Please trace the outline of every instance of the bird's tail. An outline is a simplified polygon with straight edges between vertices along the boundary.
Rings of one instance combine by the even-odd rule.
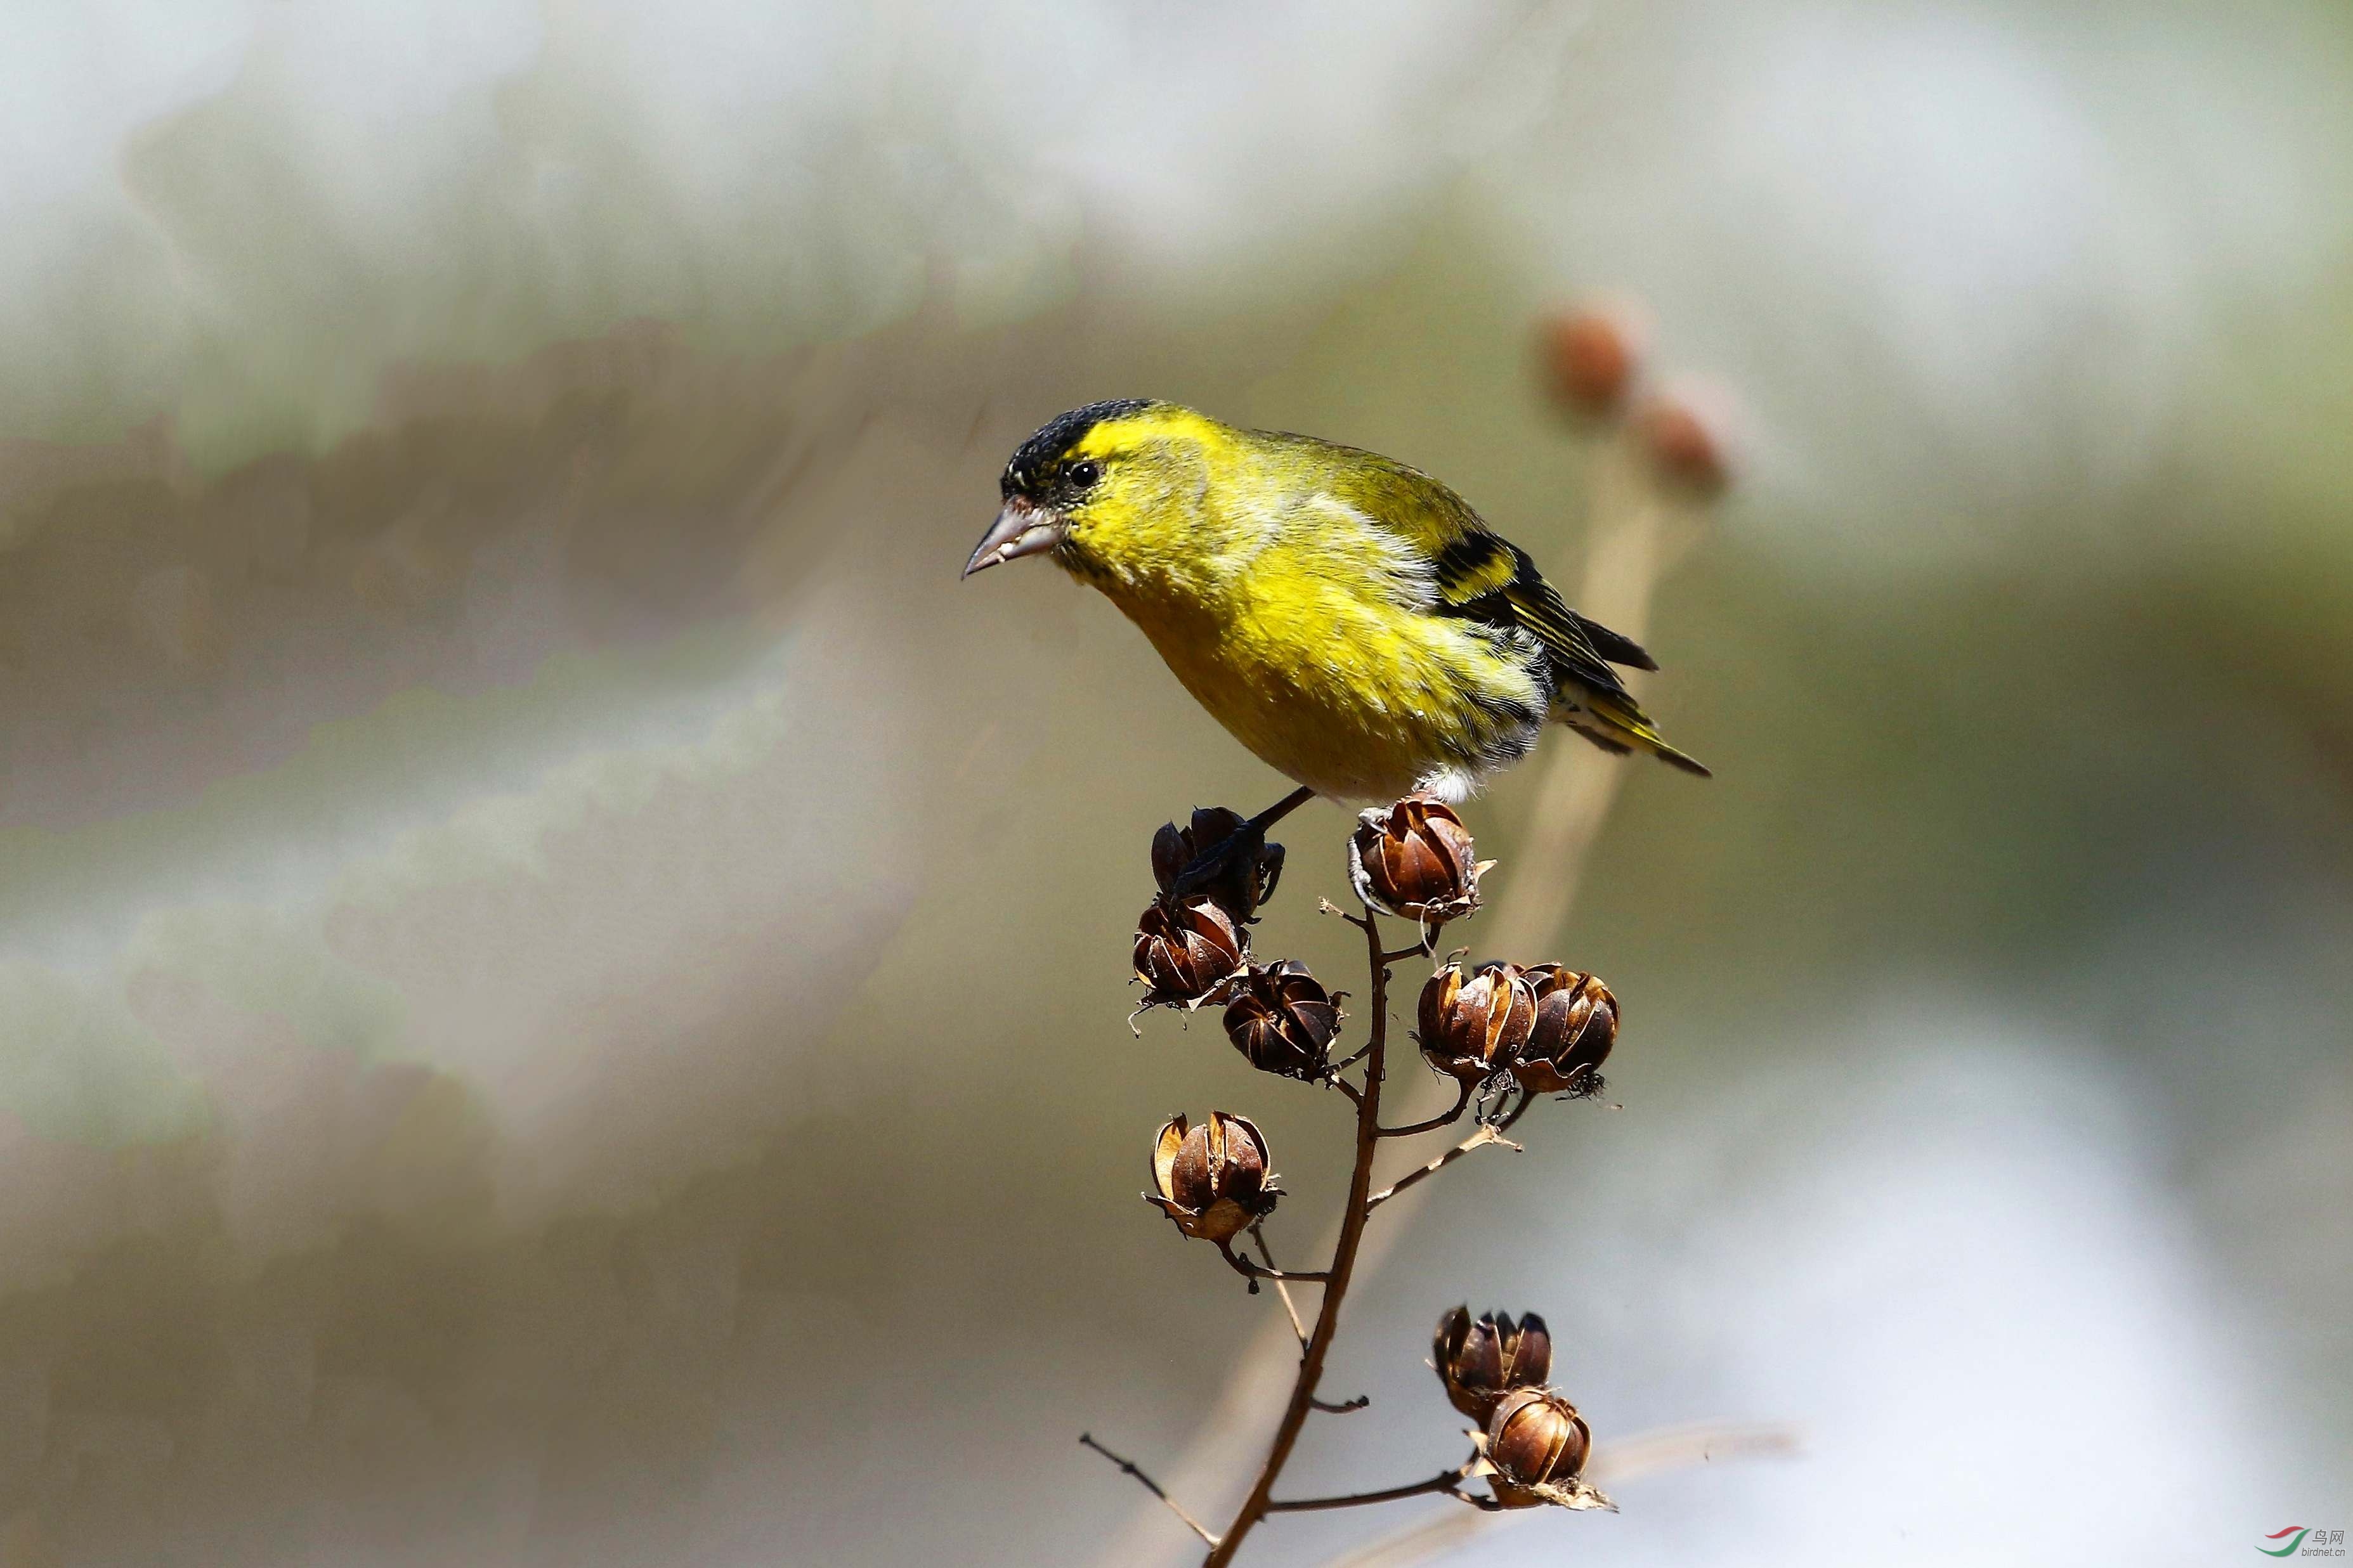
[[[1633,699],[1621,692],[1607,692],[1587,689],[1574,692],[1579,706],[1558,711],[1562,721],[1590,742],[1607,751],[1621,754],[1636,751],[1646,752],[1680,769],[1703,777],[1713,776],[1709,768],[1666,742]]]

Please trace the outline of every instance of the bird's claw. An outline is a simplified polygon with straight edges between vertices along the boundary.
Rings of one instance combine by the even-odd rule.
[[[1255,882],[1254,906],[1271,900],[1279,879],[1284,858],[1283,846],[1268,844],[1265,827],[1247,819],[1240,827],[1198,856],[1174,877],[1165,894],[1175,904],[1216,888]]]

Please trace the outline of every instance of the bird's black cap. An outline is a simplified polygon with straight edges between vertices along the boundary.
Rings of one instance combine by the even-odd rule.
[[[1054,476],[1064,455],[1097,424],[1131,416],[1154,405],[1155,400],[1133,398],[1100,401],[1061,414],[1039,428],[1017,449],[1003,473],[1000,490],[1008,499],[1017,495],[1039,496]]]

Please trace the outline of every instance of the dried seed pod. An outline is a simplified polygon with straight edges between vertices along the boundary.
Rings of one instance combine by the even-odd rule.
[[[1167,822],[1155,833],[1151,856],[1155,883],[1166,900],[1181,874],[1205,854],[1230,842],[1247,826],[1245,818],[1225,807],[1196,808],[1187,827]],[[1250,922],[1258,909],[1271,900],[1283,866],[1283,847],[1260,840],[1251,855],[1236,855],[1220,862],[1211,881],[1188,890],[1212,899],[1239,924]]]
[[[1649,399],[1634,416],[1635,430],[1654,470],[1665,482],[1700,499],[1713,499],[1727,486],[1732,472],[1722,428],[1725,421],[1719,416],[1711,418],[1702,406],[1709,400],[1686,394]]]
[[[1566,1092],[1581,1098],[1599,1094],[1604,1086],[1599,1068],[1610,1053],[1619,1026],[1619,1006],[1613,994],[1596,976],[1546,963],[1525,973],[1536,998],[1535,1024],[1511,1070],[1515,1080],[1532,1093]]]
[[[1540,1316],[1531,1312],[1515,1323],[1509,1314],[1488,1312],[1472,1321],[1465,1305],[1451,1310],[1440,1320],[1433,1342],[1433,1362],[1453,1407],[1484,1425],[1502,1398],[1514,1390],[1542,1385],[1550,1375],[1552,1349],[1547,1328]]]
[[[1433,1068],[1475,1087],[1514,1065],[1537,1020],[1536,995],[1517,966],[1494,962],[1481,966],[1468,978],[1451,962],[1435,972],[1419,994],[1418,1019],[1420,1048]]]
[[[1508,1393],[1497,1403],[1485,1431],[1475,1436],[1480,1458],[1473,1471],[1486,1476],[1497,1504],[1514,1509],[1549,1504],[1583,1509],[1612,1507],[1608,1499],[1579,1479],[1590,1449],[1590,1431],[1570,1401],[1548,1387],[1530,1387]]]
[[[1158,1192],[1143,1194],[1166,1213],[1185,1235],[1221,1244],[1273,1209],[1281,1191],[1268,1167],[1267,1145],[1256,1126],[1245,1118],[1220,1111],[1196,1128],[1180,1114],[1165,1125],[1155,1142],[1152,1175]]]
[[[1238,982],[1222,1018],[1234,1046],[1259,1069],[1313,1082],[1326,1077],[1330,1046],[1342,1017],[1337,994],[1327,993],[1303,964],[1286,960],[1266,967],[1250,966]]]
[[[1618,412],[1639,373],[1646,330],[1638,311],[1625,306],[1595,303],[1551,317],[1539,325],[1539,346],[1550,393],[1556,405],[1583,418],[1599,422]]]
[[[1174,907],[1156,900],[1139,917],[1132,957],[1136,973],[1148,986],[1143,1006],[1178,1005],[1195,1009],[1216,997],[1227,983],[1243,967],[1248,944],[1232,917],[1212,899],[1198,896]]]
[[[1490,864],[1474,861],[1472,838],[1451,807],[1431,796],[1413,794],[1387,807],[1364,811],[1352,838],[1348,868],[1351,883],[1360,899],[1377,910],[1433,926],[1467,915],[1478,907],[1477,880]]]

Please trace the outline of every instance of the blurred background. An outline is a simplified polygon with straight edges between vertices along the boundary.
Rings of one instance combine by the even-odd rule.
[[[1514,1521],[1451,1559],[1498,1563],[2228,1563],[2280,1528],[2353,1520],[2353,13],[2323,0],[2208,8],[2101,4],[855,5],[16,0],[0,89],[0,1563],[1182,1563],[1190,1538],[1074,1439],[1088,1429],[1221,1515],[1264,1443],[1227,1381],[1275,1311],[1136,1200],[1159,1120],[1223,1107],[1259,1121],[1293,1189],[1272,1239],[1303,1255],[1341,1190],[1345,1106],[1250,1072],[1210,1020],[1123,1022],[1151,831],[1197,804],[1257,809],[1283,785],[1214,727],[1108,604],[1040,566],[956,582],[1013,445],[1065,406],[1142,394],[1377,448],[1443,476],[1567,584],[1582,581],[1606,445],[1546,402],[1531,344],[1544,312],[1598,291],[1641,302],[1646,386],[1708,410],[1733,482],[1648,610],[1645,700],[1716,780],[1633,767],[1544,952],[1607,976],[1626,1007],[1607,1107],[1553,1106],[1432,1187],[1353,1302],[1326,1390],[1374,1406],[1311,1426],[1293,1489],[1385,1485],[1454,1462],[1461,1425],[1420,1361],[1443,1308],[1540,1310],[1599,1442],[1697,1422],[1787,1426],[1795,1455],[1682,1466],[1616,1487],[1623,1512]],[[1335,807],[1285,824],[1291,867],[1257,942],[1356,989]],[[1246,1560],[1317,1564],[1451,1505],[1427,1500],[1266,1525]],[[1468,808],[1500,891],[1554,871],[1525,857],[1544,768],[1526,767]]]

